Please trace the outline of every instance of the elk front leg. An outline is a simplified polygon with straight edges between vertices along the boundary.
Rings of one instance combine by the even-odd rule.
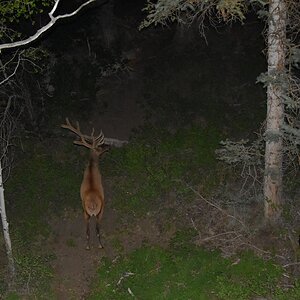
[[[85,211],[84,213],[84,217],[86,224],[86,250],[90,250],[90,229],[89,227],[90,217]]]

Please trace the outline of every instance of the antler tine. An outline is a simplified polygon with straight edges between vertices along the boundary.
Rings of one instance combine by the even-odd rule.
[[[76,140],[73,142],[74,144],[84,146],[88,148],[93,149],[94,147],[94,145],[89,144],[86,140],[88,137],[81,132],[80,129],[79,123],[80,122],[76,121],[76,128],[72,125],[68,118],[66,118],[66,124],[62,124],[61,127],[67,129],[68,129],[74,133],[78,136],[79,136],[81,140],[80,141],[76,141]]]
[[[97,147],[101,145],[102,144],[103,144],[104,139],[104,135],[101,129],[101,133],[100,131],[99,135],[94,136],[95,132],[95,130],[96,129],[92,128],[92,131],[90,136],[85,136],[86,139],[94,143],[95,147]]]
[[[95,132],[94,128],[92,128],[91,137],[94,137],[94,132]]]
[[[68,129],[74,133],[81,137],[82,136],[83,136],[81,132],[80,133],[80,129],[77,121],[77,128],[74,127],[71,123],[67,117],[66,119],[66,124],[62,124],[61,127],[67,129]]]
[[[102,131],[102,129],[100,133],[95,139],[96,145],[97,147],[103,144],[104,142],[104,135]]]
[[[74,144],[86,147],[90,149],[94,149],[94,146],[90,144],[84,140],[83,137],[81,141],[75,141],[73,142]]]
[[[69,130],[76,134],[81,140],[76,140],[75,139],[74,144],[84,146],[90,149],[95,149],[100,146],[104,143],[104,135],[102,131],[102,129],[98,136],[94,136],[95,131],[94,128],[93,128],[90,136],[85,135],[81,132],[79,123],[80,122],[76,121],[76,127],[74,127],[71,123],[67,117],[66,119],[66,124],[62,124],[61,127]]]

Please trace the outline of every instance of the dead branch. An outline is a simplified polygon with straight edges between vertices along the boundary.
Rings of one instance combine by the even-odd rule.
[[[221,212],[225,215],[233,219],[239,223],[245,228],[247,228],[245,224],[239,219],[232,215],[226,212],[226,211],[216,204],[208,200],[204,197],[197,191],[191,186],[181,180],[178,180],[184,183],[185,183],[186,186],[197,195],[200,199],[204,201],[208,204]]]
[[[5,75],[5,79],[3,79],[0,83],[1,86],[3,84],[12,78],[16,73],[19,67],[21,59],[21,53],[16,52],[13,57],[11,61],[15,58],[15,57],[18,53],[18,58],[16,66],[15,65],[14,69],[10,75],[5,74],[6,70],[5,72],[5,65],[6,67],[7,63],[4,65],[3,66],[1,59],[0,62],[0,66],[3,71],[3,72]]]
[[[221,236],[227,235],[234,234],[238,237],[242,235],[237,235],[236,231],[227,231],[229,232],[225,232],[221,233],[211,236],[201,239],[200,243],[201,242],[204,242],[217,238]]]
[[[117,283],[117,286],[119,286],[124,279],[131,276],[134,276],[135,274],[131,272],[125,272],[120,278]]]
[[[121,140],[113,138],[104,138],[104,144],[105,144],[119,148],[124,146],[124,145],[128,144],[128,141],[126,140]]]

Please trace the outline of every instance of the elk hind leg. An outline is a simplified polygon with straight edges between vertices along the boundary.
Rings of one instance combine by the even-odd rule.
[[[90,229],[89,227],[90,217],[84,210],[84,217],[86,224],[86,250],[90,250]]]
[[[100,233],[100,222],[102,217],[103,211],[103,209],[96,217],[96,231],[99,243],[98,248],[102,248],[101,249],[103,248],[102,242],[101,244]]]

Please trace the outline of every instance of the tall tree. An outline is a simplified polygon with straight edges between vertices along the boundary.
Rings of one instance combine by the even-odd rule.
[[[268,8],[268,12],[264,11],[261,15],[268,15],[267,45],[268,49],[268,69],[267,73],[260,77],[267,87],[267,110],[265,136],[265,167],[263,192],[264,196],[265,218],[270,221],[275,221],[280,216],[283,198],[282,194],[283,186],[283,137],[284,133],[283,128],[287,128],[284,123],[285,105],[284,99],[289,98],[287,88],[286,51],[287,3],[288,3],[293,15],[292,20],[299,16],[299,0],[257,0],[252,1],[242,0],[178,0],[174,1],[164,0],[159,0],[155,3],[148,1],[145,9],[148,14],[139,28],[143,28],[155,24],[164,24],[169,21],[173,21],[189,23],[196,21],[199,22],[199,29],[204,28],[204,21],[207,17],[213,24],[217,21],[229,22],[235,19],[242,20],[245,18],[245,14],[250,7],[250,3],[262,5]],[[288,130],[290,138],[298,135],[298,127],[292,129],[290,125]],[[299,32],[300,21],[293,23],[292,30]],[[299,156],[298,142],[295,142],[296,147],[294,153]],[[240,144],[237,142],[237,149],[241,149]],[[184,14],[185,18],[180,17]]]
[[[5,202],[4,191],[4,182],[7,178],[9,173],[9,163],[10,158],[8,154],[10,145],[11,136],[14,131],[14,123],[11,117],[10,112],[10,107],[12,103],[12,98],[10,98],[7,104],[3,113],[0,117],[1,118],[0,125],[0,180],[0,212],[2,224],[5,245],[8,261],[8,266],[10,278],[9,282],[11,287],[15,286],[14,285],[15,273],[15,266],[14,259],[12,251],[12,245],[10,236],[9,231],[9,225],[6,214]],[[7,167],[4,170],[3,166]]]
[[[286,94],[281,78],[286,74],[286,63],[285,61],[286,53],[285,49],[286,45],[286,4],[284,0],[270,0],[269,5],[268,31],[267,35],[268,55],[268,72],[267,101],[267,111],[265,137],[265,163],[264,186],[265,208],[265,217],[270,220],[276,220],[280,215],[282,203],[282,185],[283,171],[282,167],[283,145],[282,129],[284,120],[284,103],[283,99]]]

